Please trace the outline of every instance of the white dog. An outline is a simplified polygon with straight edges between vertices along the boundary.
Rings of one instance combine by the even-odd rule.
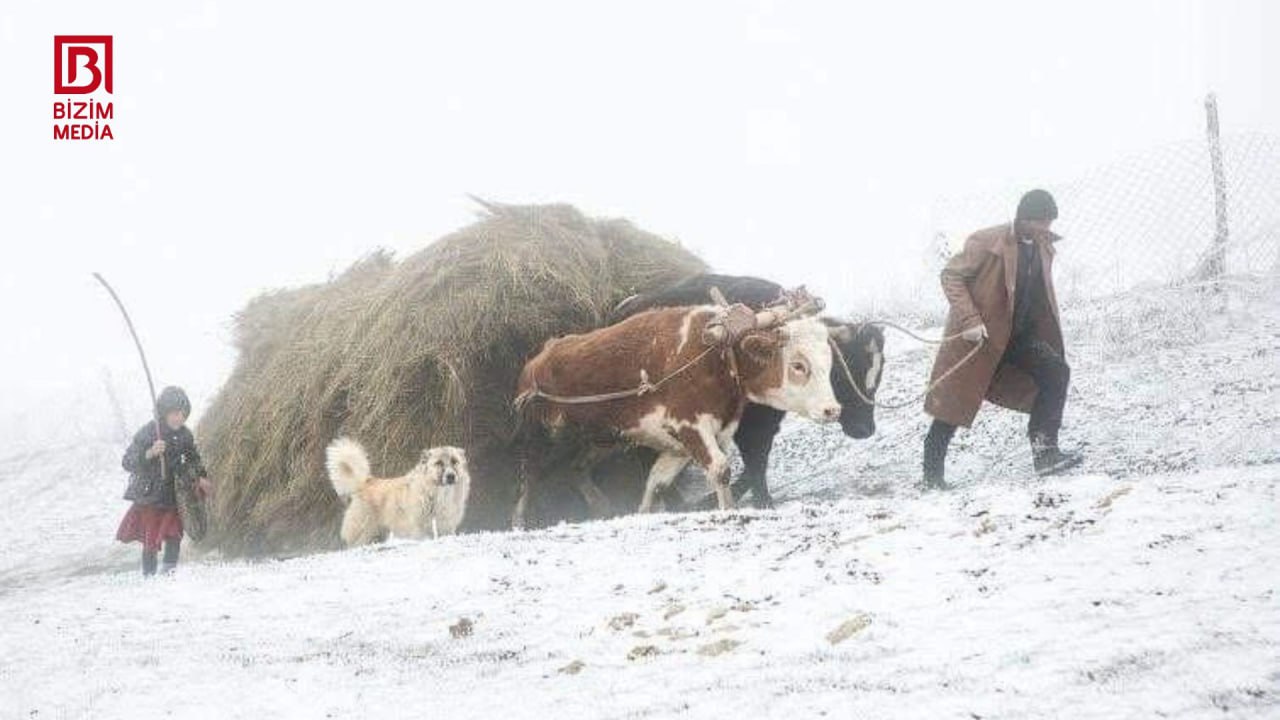
[[[350,438],[338,438],[327,447],[326,456],[328,473],[334,488],[340,496],[350,499],[342,522],[341,537],[348,547],[386,540],[389,533],[406,539],[455,533],[464,515],[470,487],[470,480],[464,450],[454,447],[439,447],[423,450],[417,465],[405,475],[394,478],[372,478],[368,457],[361,445]]]

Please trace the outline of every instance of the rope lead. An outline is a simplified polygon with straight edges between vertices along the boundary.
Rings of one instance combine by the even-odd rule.
[[[915,404],[928,395],[949,377],[976,356],[986,344],[985,338],[980,340],[965,356],[933,382],[929,383],[923,392],[901,403],[887,404],[878,402],[868,397],[858,385],[853,376],[845,357],[838,344],[832,339],[827,339],[845,375],[854,391],[863,402],[874,407],[890,410],[900,409]],[[895,329],[921,342],[928,344],[941,345],[962,337],[963,332],[937,339],[925,338],[906,328],[890,321],[869,321],[865,325],[878,325]]]

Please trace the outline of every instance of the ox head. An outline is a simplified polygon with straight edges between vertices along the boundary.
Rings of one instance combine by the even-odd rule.
[[[828,328],[816,317],[802,317],[772,328],[749,331],[738,341],[743,361],[743,386],[750,400],[782,410],[796,413],[818,422],[828,422],[839,418],[841,409],[831,385],[831,376],[833,357],[828,341]]]
[[[834,360],[831,378],[835,395],[841,405],[840,423],[845,434],[857,440],[871,437],[875,431],[874,405],[867,403],[862,396],[873,401],[883,373],[884,359],[884,333],[878,326],[867,324],[851,324],[828,322],[829,335],[841,352],[849,368],[847,375],[838,358]],[[850,374],[857,385],[856,389],[850,385]]]

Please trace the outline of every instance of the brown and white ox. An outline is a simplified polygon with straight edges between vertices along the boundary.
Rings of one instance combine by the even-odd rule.
[[[667,490],[690,459],[702,467],[721,510],[733,507],[733,500],[728,484],[729,462],[726,452],[748,402],[759,403],[821,422],[837,421],[842,411],[831,386],[832,354],[828,344],[829,329],[816,317],[791,319],[768,328],[768,310],[760,314],[761,324],[720,347],[706,345],[703,332],[724,310],[710,305],[653,309],[592,332],[550,340],[524,367],[518,382],[516,401],[526,423],[535,423],[553,442],[560,437],[592,437],[606,444],[619,438],[656,450],[660,455],[650,471],[639,510],[651,512],[657,494]],[[645,382],[657,386],[642,394],[599,399],[603,395],[641,386]],[[525,478],[517,518],[527,498],[529,478]]]

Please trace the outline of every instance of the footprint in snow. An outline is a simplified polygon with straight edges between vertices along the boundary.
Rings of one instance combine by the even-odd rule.
[[[718,656],[725,653],[730,652],[742,644],[742,641],[730,638],[723,638],[719,640],[699,647],[697,651],[699,655],[710,657]]]
[[[860,613],[847,620],[827,634],[826,638],[830,644],[836,645],[848,639],[854,635],[868,627],[871,623],[871,618],[864,613]]]
[[[638,613],[630,612],[626,612],[615,616],[608,620],[607,624],[610,629],[616,631],[620,631],[634,626],[636,621],[639,617]]]

